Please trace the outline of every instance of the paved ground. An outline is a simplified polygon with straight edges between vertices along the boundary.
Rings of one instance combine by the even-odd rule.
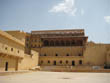
[[[75,73],[59,72],[31,72],[31,73],[15,74],[14,75],[0,76],[0,83],[110,83],[110,73]]]

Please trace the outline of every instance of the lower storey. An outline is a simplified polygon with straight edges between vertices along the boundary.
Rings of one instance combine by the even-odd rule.
[[[81,57],[76,58],[70,57],[66,58],[68,57],[44,57],[46,58],[42,57],[44,58],[40,58],[39,64],[41,65],[39,66],[79,66],[83,65],[83,58]]]
[[[0,71],[15,71],[19,68],[16,67],[18,67],[18,63],[16,58],[8,57],[1,57],[0,55]]]

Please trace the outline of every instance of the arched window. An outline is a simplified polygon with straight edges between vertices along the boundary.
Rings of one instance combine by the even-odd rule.
[[[70,46],[70,41],[67,40],[66,42],[66,46]]]
[[[65,46],[65,44],[63,40],[61,42],[61,46]]]
[[[75,66],[75,61],[73,59],[72,64],[72,66]]]
[[[19,54],[19,49],[18,52]]]
[[[68,64],[68,60],[66,60],[66,64]]]
[[[58,56],[57,52],[56,55],[57,56]]]
[[[44,46],[48,46],[49,45],[49,41],[47,40],[44,41]]]
[[[79,60],[79,64],[81,65],[82,64],[82,60]]]
[[[60,64],[62,64],[62,61],[60,61]]]
[[[82,40],[78,40],[78,45],[81,46],[83,45],[83,41]]]
[[[45,53],[44,56],[47,56]]]
[[[36,45],[33,47],[36,48]]]
[[[48,62],[49,63],[50,63],[49,59]]]
[[[79,54],[79,56],[82,56],[82,54]]]
[[[56,65],[56,61],[53,61],[53,65]]]
[[[75,41],[73,39],[72,44],[73,45],[75,45]]]
[[[41,61],[41,64],[43,64],[43,61]]]
[[[7,47],[5,47],[5,50],[7,50]]]
[[[54,41],[50,41],[50,46],[54,46]]]
[[[55,41],[55,45],[58,46],[60,45],[59,41]]]
[[[13,48],[11,48],[11,51],[13,51]]]
[[[65,55],[68,56],[69,56],[69,54]]]

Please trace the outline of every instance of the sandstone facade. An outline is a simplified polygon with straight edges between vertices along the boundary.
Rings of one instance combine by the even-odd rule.
[[[63,68],[82,69],[90,69],[94,67],[95,66],[97,66],[101,68],[104,68],[105,65],[110,66],[110,44],[98,44],[91,42],[87,42],[88,38],[85,34],[83,29],[75,29],[71,30],[54,30],[36,31],[32,31],[31,33],[27,33],[19,31],[1,31],[0,29],[0,71],[9,71],[26,70],[30,69],[39,65],[39,66],[43,67],[42,68],[46,66],[51,67],[53,66],[57,68]]]

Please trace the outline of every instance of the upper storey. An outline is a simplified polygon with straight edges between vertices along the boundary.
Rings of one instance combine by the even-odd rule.
[[[6,32],[0,30],[0,56],[6,57],[7,56],[11,57],[15,58],[13,57],[19,58],[23,58],[24,56],[24,50],[25,44],[21,41],[11,35]]]
[[[86,43],[88,38],[89,37],[85,36],[84,29],[71,29],[69,30],[51,30],[37,31],[32,31],[29,37],[26,38],[27,42],[26,41],[27,46],[31,47],[32,48],[40,47],[51,46],[84,46]]]

